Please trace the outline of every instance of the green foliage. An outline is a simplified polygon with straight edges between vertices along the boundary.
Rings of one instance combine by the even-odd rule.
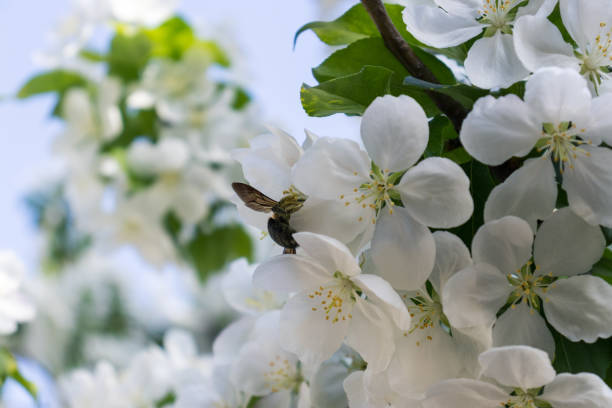
[[[228,204],[220,202],[213,207],[207,219],[199,227],[192,238],[187,243],[183,243],[177,238],[182,227],[179,218],[170,212],[165,218],[164,225],[184,259],[194,267],[200,280],[204,282],[215,272],[220,270],[231,261],[243,257],[253,261],[254,249],[251,238],[244,228],[239,224],[216,225],[214,219],[217,212]]]
[[[344,113],[348,115],[361,115],[370,103],[377,97],[390,93],[393,72],[387,68],[372,66],[365,66],[357,73],[330,80],[313,87],[303,84],[300,93],[302,105],[308,115],[318,117],[327,116],[337,113]]]
[[[464,164],[472,160],[471,156],[466,152],[464,148],[459,146],[458,136],[452,123],[446,116],[439,115],[433,118],[429,123],[429,137],[428,144],[424,153],[425,158],[437,156],[444,157],[454,161],[458,164]]]
[[[109,75],[115,76],[122,79],[125,82],[130,82],[137,81],[152,55],[153,45],[145,33],[140,32],[135,34],[129,33],[125,33],[119,30],[111,42],[111,47],[107,58]]]
[[[0,349],[0,386],[4,384],[8,378],[11,378],[21,385],[34,399],[37,399],[37,388],[35,384],[27,380],[21,373],[18,367],[17,361],[10,351],[4,347]]]
[[[606,249],[601,259],[592,267],[591,273],[596,276],[600,277],[606,281],[610,284],[612,284],[612,250]]]
[[[312,30],[321,41],[329,45],[346,45],[364,38],[380,37],[381,35],[362,4],[357,4],[336,20],[328,22],[317,21],[309,23],[301,27],[297,32],[294,39],[294,44],[302,33],[308,30]],[[418,41],[409,33],[406,30],[401,15],[403,7],[399,5],[393,5],[387,4],[385,6],[392,21],[406,41],[411,44],[420,45]]]
[[[88,81],[81,75],[78,73],[66,70],[59,69],[40,74],[33,77],[28,80],[17,93],[17,97],[21,99],[27,98],[34,95],[53,92],[60,94],[64,93],[71,88],[76,87],[81,87],[86,86]]]
[[[569,43],[576,47],[576,44],[563,23],[561,16],[559,3],[555,8],[548,18],[559,30],[564,40]]]
[[[461,165],[470,180],[470,192],[474,201],[474,211],[471,219],[461,226],[455,228],[450,231],[460,237],[469,248],[476,232],[484,223],[484,205],[491,191],[495,186],[495,181],[488,167],[481,163],[473,160]]]
[[[605,380],[609,386],[612,386],[611,378],[608,375],[612,367],[610,363],[612,360],[612,338],[606,339],[600,339],[596,342],[591,344],[583,342],[572,342],[566,338],[549,326],[555,340],[556,349],[556,353],[553,365],[558,373],[568,372],[573,373],[587,372],[595,374]]]
[[[426,90],[444,94],[453,98],[467,109],[471,109],[476,100],[483,96],[488,95],[487,91],[476,87],[458,83],[452,85],[436,84],[425,81],[409,76],[404,79],[404,85],[412,89]]]

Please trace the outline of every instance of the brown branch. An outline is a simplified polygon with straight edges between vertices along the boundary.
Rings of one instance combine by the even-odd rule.
[[[432,71],[421,61],[401,35],[391,20],[381,0],[360,0],[376,25],[383,39],[386,46],[402,64],[413,77],[433,83],[440,83]],[[458,133],[460,131],[461,125],[467,114],[463,106],[450,97],[431,91],[427,91],[427,93],[437,106],[452,122]]]

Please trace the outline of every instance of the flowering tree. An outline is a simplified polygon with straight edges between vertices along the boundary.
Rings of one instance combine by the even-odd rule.
[[[85,230],[87,235],[136,245],[144,257],[154,264],[187,259],[202,275],[245,253],[236,244],[242,230],[233,230],[226,241],[214,235],[216,200],[234,201],[242,220],[273,238],[276,254],[255,264],[238,259],[223,274],[220,291],[240,316],[217,335],[210,354],[200,354],[190,334],[175,330],[167,332],[162,343],[140,351],[119,368],[102,361],[92,370],[82,368],[60,378],[66,406],[222,407],[481,408],[606,408],[612,406],[612,256],[612,124],[609,76],[612,71],[612,0],[406,0],[390,5],[378,0],[363,0],[334,21],[306,23],[295,36],[311,29],[324,44],[340,47],[312,71],[318,85],[303,85],[299,93],[305,113],[317,117],[339,114],[361,116],[361,142],[306,133],[303,144],[278,128],[249,140],[231,132],[219,142],[201,145],[209,115],[242,112],[248,100],[240,87],[220,82],[211,87],[199,75],[210,63],[226,63],[218,47],[197,39],[183,20],[171,19],[155,28],[117,29],[108,54],[83,51],[81,56],[106,63],[109,76],[96,83],[72,72],[54,71],[35,78],[22,89],[22,96],[51,90],[58,92],[62,116],[69,122],[60,147],[68,157],[92,154],[88,160],[71,159],[74,166],[96,166],[95,192],[69,191],[77,212],[91,210],[104,200],[93,194],[111,186],[120,196],[111,216]],[[235,175],[234,196],[225,192],[232,176],[229,156],[241,165],[244,181]],[[6,327],[31,316],[11,314]],[[213,238],[207,237],[202,218],[212,222]],[[219,251],[223,254],[213,266],[204,267]],[[214,141],[224,129],[214,128],[209,132]]]

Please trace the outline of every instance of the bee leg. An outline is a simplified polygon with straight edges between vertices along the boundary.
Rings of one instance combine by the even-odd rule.
[[[284,248],[283,253],[284,254],[296,254],[296,249],[294,248]]]

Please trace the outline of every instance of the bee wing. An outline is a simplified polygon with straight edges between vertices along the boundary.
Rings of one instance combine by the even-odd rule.
[[[248,208],[260,212],[266,213],[272,211],[272,208],[278,204],[278,202],[270,198],[251,186],[244,183],[232,183],[232,188]]]

